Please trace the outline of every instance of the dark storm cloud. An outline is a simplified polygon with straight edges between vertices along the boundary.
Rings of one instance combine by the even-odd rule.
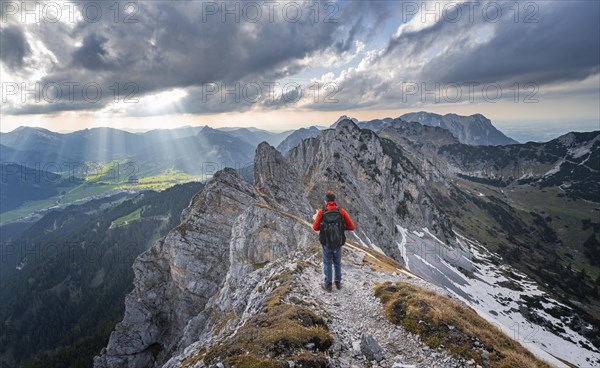
[[[100,109],[104,106],[98,103],[94,104],[88,103],[81,101],[76,103],[64,103],[38,104],[31,104],[18,106],[10,111],[11,115],[45,114],[50,115],[56,114],[65,111],[95,111]]]
[[[279,82],[318,65],[307,65],[306,60],[323,55],[341,55],[352,52],[356,41],[364,42],[390,40],[382,52],[363,57],[367,67],[351,70],[338,83],[337,104],[311,104],[313,109],[368,108],[378,105],[397,106],[401,81],[470,82],[536,82],[540,84],[566,80],[580,80],[598,73],[599,56],[598,2],[539,2],[538,23],[514,22],[508,9],[514,2],[503,3],[504,15],[500,22],[491,24],[477,16],[474,22],[464,21],[456,23],[441,21],[431,26],[405,30],[397,37],[381,33],[395,31],[384,25],[391,19],[397,24],[403,18],[400,1],[352,1],[341,3],[332,23],[325,23],[323,17],[329,13],[323,0],[320,20],[315,23],[308,14],[312,1],[302,5],[305,17],[297,23],[282,19],[282,1],[272,23],[265,10],[258,22],[236,21],[231,15],[223,21],[220,13],[204,18],[206,2],[195,1],[185,2],[140,2],[134,15],[135,23],[124,23],[124,12],[115,22],[112,2],[79,2],[81,9],[92,3],[102,5],[104,16],[97,22],[80,22],[73,28],[60,23],[45,23],[27,30],[52,52],[57,60],[46,68],[49,72],[40,83],[100,83],[103,91],[102,101],[89,103],[78,93],[72,103],[13,106],[3,110],[8,114],[45,113],[66,110],[98,110],[114,100],[110,86],[132,83],[137,87],[134,98],[178,88],[188,92],[169,111],[196,114],[247,110],[256,104],[242,98],[239,102],[230,96],[223,103],[217,95],[206,101],[206,83],[241,84]],[[32,52],[21,31],[10,31],[2,30],[2,62],[9,67],[28,67],[22,60]],[[270,109],[294,105],[297,99],[280,96],[272,100],[260,99],[258,107]],[[127,112],[136,117],[154,113],[136,104]],[[4,49],[5,37],[18,39],[22,42],[11,41],[8,53]],[[309,86],[303,85],[300,91],[306,93]],[[120,98],[128,92],[121,89]],[[482,33],[483,40],[474,41]],[[331,69],[336,75],[340,69]]]
[[[67,82],[84,84],[94,81],[104,85],[133,83],[137,86],[136,97],[177,88],[200,89],[206,83],[222,83],[274,82],[287,76],[293,76],[305,68],[304,58],[327,52],[341,53],[351,49],[355,40],[372,36],[377,22],[390,16],[389,8],[393,3],[381,2],[370,4],[362,2],[350,2],[343,5],[333,18],[334,22],[325,22],[325,15],[332,15],[326,1],[321,2],[321,10],[316,23],[310,10],[314,2],[300,2],[304,17],[296,23],[282,17],[282,9],[286,2],[279,2],[272,22],[264,6],[262,16],[256,24],[229,16],[223,21],[220,14],[203,17],[206,2],[140,2],[134,16],[135,23],[114,22],[113,3],[80,1],[78,7],[83,10],[90,4],[101,4],[103,17],[97,22],[84,21],[71,28],[58,24],[41,24],[46,30],[37,36],[59,60],[50,67],[51,73],[43,77],[42,84]],[[248,108],[249,104],[239,103],[230,105],[218,104],[212,107],[199,103],[193,90],[181,104],[191,112],[200,113],[226,109],[242,110]],[[49,111],[64,107],[61,103],[50,106],[30,108],[26,106],[15,107],[8,112]],[[103,103],[90,106],[91,111],[112,100],[111,92],[103,88]],[[74,101],[72,109],[80,109],[79,101]],[[363,21],[355,14],[362,14]],[[246,4],[237,2],[242,8]]]
[[[0,59],[6,66],[12,70],[18,69],[22,67],[24,62],[24,58],[30,55],[31,51],[29,44],[26,39],[23,30],[17,26],[10,26],[5,28],[0,28],[0,42],[1,48]]]
[[[72,57],[72,62],[71,66],[79,66],[85,69],[94,71],[95,70],[105,70],[114,69],[117,65],[111,61],[106,49],[105,48],[108,38],[95,32],[91,32],[84,37],[82,46],[74,50]]]
[[[341,110],[355,108],[388,108],[408,105],[403,92],[403,85],[410,84],[417,85],[419,89],[412,103],[424,101],[422,90],[436,90],[436,85],[447,86],[452,83],[462,86],[466,83],[478,83],[481,87],[492,83],[507,91],[517,82],[522,86],[532,82],[542,92],[546,84],[579,81],[599,73],[600,57],[599,2],[537,2],[538,9],[530,20],[537,19],[537,23],[526,23],[525,15],[533,13],[522,11],[530,2],[517,3],[521,12],[516,23],[511,8],[516,5],[513,1],[488,3],[501,6],[503,15],[498,22],[492,23],[482,15],[481,9],[487,5],[482,1],[472,20],[464,15],[459,22],[452,22],[442,17],[438,22],[424,25],[419,15],[397,35],[390,37],[388,44],[381,52],[371,56],[362,68],[350,68],[336,80],[339,91],[336,104],[314,104],[312,108],[322,110]],[[589,92],[581,87],[576,92],[567,88],[552,90],[553,96],[573,98],[577,94],[598,94],[598,89]],[[468,88],[462,90],[464,100],[468,99]],[[474,93],[481,97],[481,89]],[[429,95],[429,103],[435,98]]]
[[[139,87],[138,95],[176,88],[183,88],[213,82],[234,82],[250,78],[268,80],[295,73],[302,69],[299,60],[311,54],[331,47],[343,35],[337,34],[345,23],[312,23],[309,17],[297,23],[286,22],[279,11],[272,23],[265,12],[259,22],[253,23],[228,17],[224,23],[220,14],[209,17],[203,22],[203,2],[140,2],[135,16],[137,23],[115,23],[110,7],[113,3],[101,2],[104,16],[97,22],[81,22],[73,30],[59,26],[54,28],[54,37],[67,39],[72,52],[65,57],[64,50],[52,48],[66,46],[59,43],[45,45],[60,59],[52,67],[52,73],[44,77],[42,83],[59,83],[64,81],[84,83],[100,80],[105,84],[133,82]],[[23,47],[20,52],[2,54],[12,64],[22,61]],[[75,47],[75,40],[83,36],[80,47]],[[86,8],[86,2],[81,2],[80,8]],[[45,24],[46,29],[53,26]]]
[[[458,43],[446,52],[436,57],[423,68],[422,78],[442,83],[474,81],[483,83],[492,82],[509,82],[518,81],[522,83],[532,82],[540,85],[548,83],[577,80],[582,80],[599,72],[600,58],[600,27],[599,23],[600,3],[595,1],[584,2],[564,2],[540,3],[540,10],[537,23],[514,22],[510,17],[506,17],[496,27],[491,39],[484,43]],[[452,25],[441,23],[440,33],[449,29]],[[509,14],[505,7],[504,14]],[[475,28],[469,32],[476,32]]]

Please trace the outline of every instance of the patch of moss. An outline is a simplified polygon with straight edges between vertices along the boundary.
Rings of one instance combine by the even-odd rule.
[[[233,311],[229,311],[224,314],[224,315],[220,316],[219,321],[216,325],[213,330],[214,336],[218,335],[227,324],[229,322],[235,318],[236,316],[234,312]]]
[[[182,223],[175,228],[181,233],[184,238],[187,232],[187,231],[191,231],[192,229],[190,225],[188,223],[184,222]]]
[[[264,267],[270,262],[268,261],[263,261],[265,262],[254,263],[253,266],[253,270],[255,271]]]
[[[474,360],[479,364],[483,365],[482,350],[478,348],[473,348],[473,341],[479,341],[489,353],[489,367],[496,368],[525,367],[551,367],[546,363],[539,360],[519,344],[482,318],[471,308],[439,295],[431,291],[408,284],[387,282],[379,285],[375,288],[375,294],[382,302],[386,316],[392,323],[403,326],[408,331],[417,334],[432,348],[437,348],[443,345],[450,353]]]
[[[182,362],[181,367],[182,368],[188,368],[193,366],[197,363],[200,362],[206,353],[206,350],[203,346],[195,355]]]

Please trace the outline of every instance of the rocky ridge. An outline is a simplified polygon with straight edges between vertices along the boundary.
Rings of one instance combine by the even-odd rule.
[[[370,357],[379,366],[409,366],[446,367],[475,366],[474,362],[450,356],[443,348],[433,351],[416,337],[385,320],[380,304],[373,298],[373,287],[377,282],[396,281],[411,282],[447,294],[408,271],[392,259],[404,260],[406,239],[424,244],[440,242],[459,247],[448,221],[425,190],[426,176],[407,157],[408,153],[388,139],[358,128],[352,121],[344,120],[333,130],[326,130],[317,137],[304,140],[284,157],[272,147],[263,143],[257,149],[254,165],[254,186],[247,183],[234,170],[226,169],[216,174],[204,190],[197,194],[182,215],[182,223],[135,261],[135,290],[127,297],[125,318],[115,328],[108,345],[94,361],[94,367],[200,367],[213,364],[219,367],[227,363],[224,351],[231,351],[259,318],[275,307],[304,308],[318,326],[327,325],[327,333],[281,351],[266,353],[265,359],[281,354],[295,357],[290,367],[307,359],[335,366],[365,365]],[[322,202],[322,193],[326,188],[347,194],[340,201],[360,225],[356,233],[350,236],[345,256],[346,288],[333,294],[324,294],[317,286],[320,281],[318,240],[307,222]],[[294,275],[290,283],[281,282],[283,275]],[[429,237],[421,235],[426,227]]]

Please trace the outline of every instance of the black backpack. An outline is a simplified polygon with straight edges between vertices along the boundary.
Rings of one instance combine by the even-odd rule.
[[[346,228],[344,220],[339,210],[331,210],[327,211],[324,207],[321,221],[319,238],[321,243],[325,245],[330,249],[334,249],[338,248],[344,244],[346,239],[345,234],[345,228]]]

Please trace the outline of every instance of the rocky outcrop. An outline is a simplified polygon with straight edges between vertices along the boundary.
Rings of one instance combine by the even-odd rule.
[[[175,350],[188,322],[202,311],[207,302],[222,286],[229,267],[230,244],[232,228],[238,216],[259,199],[259,194],[232,169],[225,169],[217,174],[207,186],[193,198],[190,207],[183,212],[181,224],[149,250],[138,257],[133,266],[135,275],[134,291],[126,297],[126,309],[123,321],[117,324],[107,346],[95,360],[95,367],[149,367],[165,358]]]
[[[160,366],[175,354],[203,337],[203,341],[213,337],[216,326],[222,324],[224,318],[230,318],[232,323],[252,311],[252,305],[259,305],[264,296],[256,292],[256,287],[271,263],[282,260],[297,249],[316,241],[316,236],[303,224],[289,217],[281,216],[279,212],[285,211],[307,217],[311,212],[302,187],[298,187],[299,175],[286,164],[282,154],[264,142],[257,149],[255,164],[255,186],[251,186],[232,169],[221,170],[193,199],[189,207],[182,213],[180,225],[137,259],[134,265],[135,277],[134,291],[126,298],[126,311],[123,321],[116,326],[107,346],[94,361],[95,367],[143,367]]]
[[[381,138],[372,131],[360,128],[350,120],[345,120],[338,123],[336,129],[324,131],[320,136],[306,140],[289,152],[286,158],[291,168],[301,175],[308,199],[313,208],[320,208],[322,204],[322,194],[327,190],[332,190],[338,193],[338,204],[350,211],[359,225],[355,233],[356,240],[368,246],[378,245],[389,255],[397,259],[402,259],[397,243],[401,241],[402,236],[397,230],[396,225],[400,224],[406,228],[419,231],[424,227],[430,228],[440,239],[449,239],[451,235],[449,222],[433,203],[425,187],[425,178],[422,173],[407,156],[407,153],[390,141]]]
[[[294,167],[289,165],[280,152],[265,142],[263,142],[257,147],[254,164],[254,184],[258,191],[263,195],[263,199],[269,202],[271,206],[279,208],[284,208],[299,216],[310,216],[311,210],[306,199],[303,183],[303,178],[301,173]]]

